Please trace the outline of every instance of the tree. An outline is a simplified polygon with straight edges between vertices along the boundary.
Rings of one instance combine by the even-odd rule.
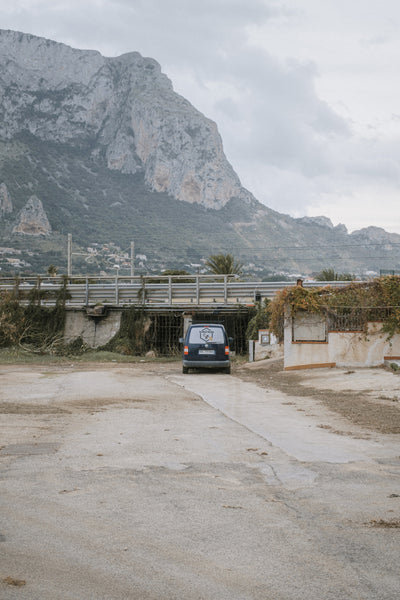
[[[56,266],[52,264],[50,264],[47,270],[47,274],[52,277],[55,277],[57,274],[58,270]]]
[[[355,280],[355,276],[349,273],[337,273],[333,268],[329,268],[320,271],[317,275],[316,278],[317,281],[351,281]]]
[[[216,274],[231,274],[240,275],[242,272],[243,263],[237,262],[232,255],[228,253],[229,254],[218,254],[210,255],[207,260],[205,264],[209,272]]]
[[[338,280],[341,281],[354,281],[356,280],[356,276],[354,274],[348,273],[342,273],[338,275]]]
[[[260,301],[257,306],[256,313],[250,320],[246,332],[246,339],[251,340],[258,339],[258,333],[259,329],[268,329],[270,324],[271,314],[271,301],[267,298],[265,298],[262,304]]]
[[[184,270],[174,269],[169,269],[161,272],[162,277],[163,276],[171,276],[173,281],[175,276],[182,276],[186,275],[190,277],[188,279],[176,279],[174,280],[180,283],[188,283],[192,281],[193,281],[191,275],[188,271]],[[166,283],[166,279],[154,279],[153,277],[152,282],[155,283]]]
[[[166,276],[173,276],[186,275],[190,275],[190,273],[189,272],[185,270],[173,269],[169,269],[167,270],[163,270],[161,273],[161,275]]]

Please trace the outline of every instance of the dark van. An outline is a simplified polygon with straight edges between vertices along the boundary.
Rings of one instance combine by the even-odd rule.
[[[230,373],[230,355],[229,342],[234,341],[230,338],[228,339],[224,326],[220,324],[195,324],[190,326],[185,337],[180,340],[184,345],[183,352],[183,374],[188,373],[189,368],[205,368],[224,369],[225,373]]]

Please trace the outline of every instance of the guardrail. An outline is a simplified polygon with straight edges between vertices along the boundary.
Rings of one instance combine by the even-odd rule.
[[[129,305],[134,305],[171,308],[184,306],[251,305],[265,298],[273,298],[277,291],[283,288],[296,285],[296,281],[288,282],[266,282],[240,281],[233,276],[227,275],[219,276],[211,275],[175,276],[105,277],[40,277],[0,278],[0,290],[11,291],[22,304],[28,303],[33,296],[40,304],[50,306],[56,304],[57,294],[65,284],[69,297],[65,306],[76,307],[85,307],[100,304],[118,307]],[[341,287],[350,283],[337,281],[329,282],[304,281],[304,287],[309,288],[330,285],[334,287]]]

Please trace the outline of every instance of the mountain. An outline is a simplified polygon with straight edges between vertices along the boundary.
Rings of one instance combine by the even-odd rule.
[[[0,30],[0,234],[3,247],[14,249],[21,257],[21,268],[39,270],[53,263],[66,271],[66,233],[72,233],[76,251],[83,252],[88,246],[114,244],[123,250],[129,248],[132,239],[146,271],[167,268],[184,268],[197,264],[212,253],[229,251],[257,272],[296,270],[305,273],[335,265],[338,270],[399,269],[400,263],[400,236],[377,228],[368,228],[349,235],[343,224],[336,227],[325,217],[295,219],[272,210],[260,203],[244,188],[225,156],[217,126],[176,93],[157,62],[134,52],[108,59],[95,51],[73,49],[63,44],[19,32]],[[81,257],[75,260],[81,270],[112,269],[112,263],[93,259],[92,266]]]

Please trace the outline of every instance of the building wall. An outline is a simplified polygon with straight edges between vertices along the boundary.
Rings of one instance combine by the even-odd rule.
[[[327,332],[327,342],[309,341],[293,341],[293,325],[292,318],[288,317],[285,322],[284,339],[284,369],[292,369],[311,368],[332,366],[357,367],[369,367],[382,365],[386,359],[400,358],[400,335],[396,334],[389,342],[386,334],[382,332],[382,323],[368,323],[367,335],[362,331],[350,332]],[[319,316],[315,315],[316,319],[314,327]]]

